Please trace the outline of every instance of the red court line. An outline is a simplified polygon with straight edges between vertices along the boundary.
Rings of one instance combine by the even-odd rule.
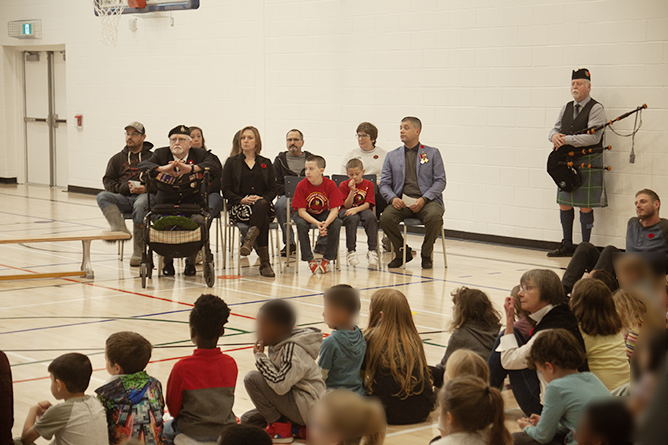
[[[0,264],[0,266],[5,267],[12,269],[21,271],[35,274],[36,272],[34,271],[21,268],[7,265],[3,264]]]
[[[149,364],[159,363],[164,362],[178,360],[189,357],[191,356],[178,356],[180,357],[175,357],[150,361],[149,360]],[[17,380],[12,382],[13,384],[29,382],[50,379],[50,375],[46,376],[35,378],[21,380]],[[231,352],[249,349],[251,349],[255,346],[245,346],[247,347],[242,347],[224,350],[220,352]],[[100,368],[98,369],[94,369],[93,372],[105,371],[107,368]]]

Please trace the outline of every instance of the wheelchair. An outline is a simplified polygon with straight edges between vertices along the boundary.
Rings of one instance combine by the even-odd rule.
[[[202,252],[203,272],[206,285],[211,288],[215,283],[215,268],[213,256],[210,248],[209,223],[211,219],[210,210],[208,206],[209,184],[209,170],[203,173],[203,207],[196,204],[157,204],[151,205],[151,199],[148,200],[148,211],[144,221],[144,244],[140,268],[141,286],[146,289],[148,279],[152,279],[153,267],[153,252],[163,257],[174,258],[183,258],[196,255],[200,251]],[[152,171],[143,176],[146,178],[147,192],[156,190],[153,184],[155,179]],[[199,225],[190,218],[196,214],[203,218],[204,224]]]

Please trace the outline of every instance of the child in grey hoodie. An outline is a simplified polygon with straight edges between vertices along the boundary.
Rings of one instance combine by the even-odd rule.
[[[319,354],[322,341],[322,332],[316,328],[295,328],[296,318],[295,311],[289,303],[283,300],[273,300],[264,304],[258,313],[256,334],[258,339],[254,347],[255,363],[258,371],[251,371],[245,376],[244,383],[248,394],[257,409],[242,415],[241,423],[267,424],[265,429],[275,443],[292,443],[292,425],[303,426],[309,412],[325,391],[325,386],[321,372],[315,361]],[[265,355],[265,344],[268,348]]]
[[[361,305],[358,290],[349,285],[335,285],[324,292],[324,321],[333,332],[323,340],[318,363],[322,370],[322,374],[328,389],[346,388],[361,395],[366,395],[360,371],[364,359],[366,348],[366,342],[362,332],[355,324],[355,318],[359,313]]]

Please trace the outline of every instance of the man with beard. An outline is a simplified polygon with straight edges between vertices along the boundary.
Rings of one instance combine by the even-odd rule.
[[[630,218],[627,225],[626,244],[626,252],[632,253],[661,254],[665,257],[668,252],[668,220],[659,217],[660,204],[660,198],[655,192],[649,189],[643,189],[636,193],[635,204],[637,217]],[[567,295],[571,292],[574,285],[582,276],[584,272],[600,269],[606,270],[614,277],[613,257],[620,251],[615,247],[611,245],[604,248],[600,254],[596,247],[588,242],[583,242],[576,249],[564,275],[562,279],[562,284]]]
[[[603,131],[598,131],[593,134],[582,134],[584,130],[604,124],[607,120],[603,106],[590,96],[591,86],[591,76],[589,70],[584,68],[572,71],[571,94],[574,100],[563,106],[554,127],[548,135],[554,151],[565,145],[583,149],[602,149]],[[581,181],[580,186],[569,192],[558,190],[557,203],[560,208],[560,218],[563,234],[562,242],[558,248],[547,253],[547,257],[568,257],[573,255],[576,247],[573,242],[574,207],[579,207],[582,238],[582,242],[589,242],[594,221],[593,207],[607,207],[607,197],[603,179],[603,170],[599,168],[593,169],[576,167]],[[603,167],[603,154],[599,152],[586,155],[578,159],[578,164],[582,163],[597,167]]]
[[[120,231],[129,233],[125,223],[123,213],[132,213],[133,219],[133,252],[129,265],[136,268],[141,262],[141,251],[143,244],[143,218],[146,213],[147,197],[146,190],[139,182],[139,176],[140,172],[137,167],[140,162],[150,157],[153,144],[145,141],[146,137],[145,127],[140,122],[132,122],[125,127],[125,134],[126,146],[109,160],[103,180],[105,190],[97,195],[97,203],[110,225],[112,231]]]
[[[296,248],[294,231],[290,228],[289,238],[288,242],[287,215],[287,199],[285,195],[284,177],[289,176],[305,176],[305,160],[313,154],[302,150],[304,143],[303,133],[297,129],[292,129],[286,135],[286,141],[287,151],[279,153],[275,159],[274,164],[274,168],[277,185],[277,200],[275,206],[276,214],[276,218],[282,230],[283,240],[285,246],[281,251],[281,256],[287,256],[288,247],[290,256],[296,252]],[[324,242],[320,239],[316,248],[316,253],[323,253],[318,250],[322,244],[324,247]]]
[[[204,148],[191,148],[191,142],[190,129],[184,125],[180,125],[169,131],[169,146],[156,149],[151,158],[140,163],[139,168],[151,170],[158,173],[157,178],[157,193],[154,200],[158,204],[196,204],[204,207],[205,203],[202,194],[203,171],[208,167],[211,175],[219,177],[221,173],[217,164],[210,153]],[[186,258],[184,275],[191,276],[196,274],[195,265],[195,254],[192,258]],[[172,258],[165,258],[163,272],[165,276],[174,276],[175,272]],[[201,215],[192,215],[191,219],[201,227],[204,227],[205,222]]]

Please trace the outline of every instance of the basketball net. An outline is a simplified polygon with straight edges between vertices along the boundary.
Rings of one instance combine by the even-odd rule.
[[[127,6],[127,0],[91,0],[96,13],[100,19],[100,35],[99,40],[104,44],[108,46],[116,46],[117,44],[118,33],[120,22],[120,18],[124,10]]]

